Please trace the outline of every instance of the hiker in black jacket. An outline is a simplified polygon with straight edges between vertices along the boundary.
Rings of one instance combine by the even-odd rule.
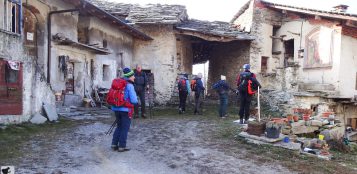
[[[202,77],[202,73],[198,73],[197,77],[195,79],[195,86],[193,91],[195,92],[195,107],[194,114],[198,114],[202,115],[202,109],[204,93],[205,87],[204,89],[203,83],[201,79]]]
[[[244,71],[239,74],[237,78],[237,86],[239,91],[240,99],[240,108],[239,112],[240,120],[240,124],[247,124],[248,119],[249,121],[250,112],[250,108],[252,97],[253,95],[248,93],[248,80],[250,80],[255,84],[261,88],[261,86],[257,79],[255,74],[250,72],[250,66],[249,64],[245,64],[243,67]],[[243,121],[244,118],[244,123]]]
[[[146,118],[145,111],[145,90],[149,88],[148,81],[147,77],[145,72],[142,71],[142,69],[141,65],[136,65],[135,74],[135,80],[134,85],[136,93],[140,100],[141,110],[141,116],[142,118]],[[135,109],[134,107],[135,113],[135,117],[133,118],[139,117],[138,110],[138,105],[135,105]]]

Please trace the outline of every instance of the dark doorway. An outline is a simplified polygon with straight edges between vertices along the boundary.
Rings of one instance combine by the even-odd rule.
[[[290,62],[293,62],[294,58],[294,39],[289,39],[291,40],[284,41],[284,46],[285,50],[284,57],[284,66],[287,67],[288,67]]]

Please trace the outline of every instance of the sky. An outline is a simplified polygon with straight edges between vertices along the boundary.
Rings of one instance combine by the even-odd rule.
[[[172,4],[176,4],[185,5],[187,9],[187,12],[190,18],[211,21],[224,21],[229,22],[233,17],[239,10],[248,0],[107,0],[112,1],[127,3],[149,4],[149,3]],[[296,6],[317,9],[325,10],[329,11],[334,6],[341,4],[350,5],[348,12],[351,13],[357,14],[357,0],[267,0],[267,1],[276,3]]]

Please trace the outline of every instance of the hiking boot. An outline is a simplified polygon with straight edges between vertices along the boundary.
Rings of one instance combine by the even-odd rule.
[[[240,123],[239,121],[240,124],[244,124],[243,119],[240,119]]]
[[[122,152],[129,151],[131,150],[129,148],[125,148],[119,147],[118,150],[118,152]]]
[[[179,110],[179,114],[182,114],[183,112],[181,108]]]
[[[111,149],[114,151],[117,151],[118,150],[118,146],[116,145],[111,145]]]
[[[141,117],[144,119],[148,118],[143,114]]]

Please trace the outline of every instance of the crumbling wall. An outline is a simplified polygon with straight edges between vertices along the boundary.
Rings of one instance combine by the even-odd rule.
[[[98,44],[98,46],[108,49],[112,53],[108,55],[96,55],[95,62],[95,66],[96,66],[94,74],[95,74],[93,85],[99,87],[110,88],[111,83],[113,79],[117,77],[117,75],[121,75],[122,67],[133,67],[132,61],[133,57],[133,49],[134,45],[133,37],[127,34],[122,32],[117,28],[113,27],[106,23],[96,18],[92,17],[88,29],[88,37],[89,44]],[[108,65],[110,69],[109,80],[103,80],[103,65]]]
[[[145,33],[155,40],[149,41],[134,40],[134,57],[133,64],[141,63],[144,70],[151,70],[155,77],[155,87],[154,91],[155,95],[155,102],[159,104],[165,104],[171,99],[171,95],[175,87],[177,74],[178,72],[177,68],[178,64],[177,61],[176,38],[173,29],[173,25],[141,25],[137,26],[139,30]]]
[[[241,9],[245,11],[243,11],[239,12],[241,13],[239,17],[232,23],[239,29],[246,32],[250,32],[253,24],[253,20],[254,4],[254,0],[252,0],[248,3],[250,4],[245,4],[249,6],[245,8],[247,9]]]
[[[211,86],[220,79],[220,75],[225,75],[228,83],[232,88],[236,89],[236,78],[238,74],[242,71],[242,68],[245,63],[249,62],[249,55],[250,41],[234,41],[232,42],[224,43],[220,43],[215,45],[212,50],[212,57],[210,60],[209,65],[208,86],[208,91],[211,95],[215,95],[215,92],[211,90]]]
[[[192,74],[193,55],[191,42],[190,39],[192,37],[188,36],[180,35],[176,35],[176,39],[177,59],[177,70],[181,73],[185,73]]]

